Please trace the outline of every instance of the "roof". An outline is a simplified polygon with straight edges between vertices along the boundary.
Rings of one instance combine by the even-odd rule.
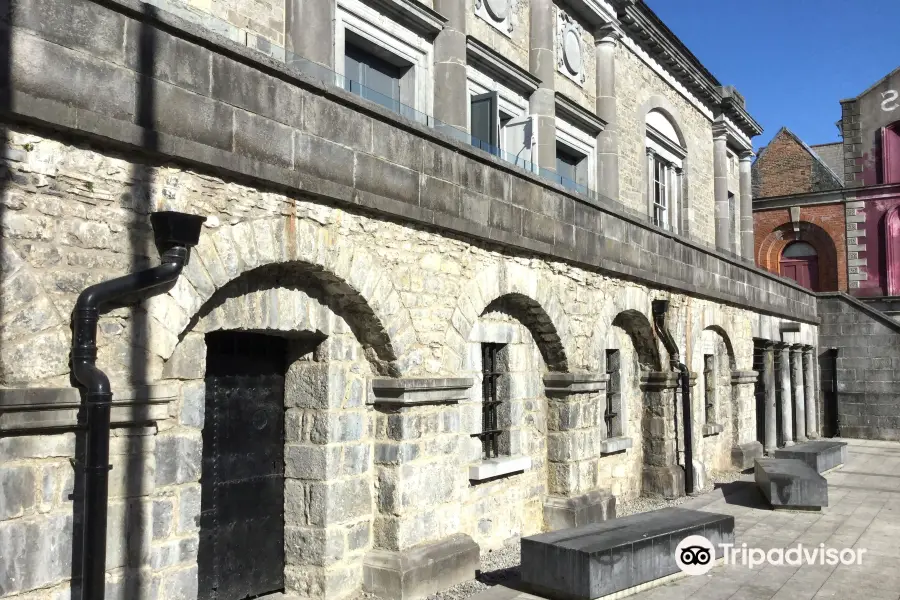
[[[889,73],[874,83],[869,87],[861,93],[854,97],[841,100],[841,102],[853,101],[861,97],[866,95],[880,85],[886,80],[890,78],[899,72],[900,72],[900,67],[897,67]]]
[[[843,181],[844,169],[843,142],[833,142],[833,143],[813,145],[810,147],[833,172]]]

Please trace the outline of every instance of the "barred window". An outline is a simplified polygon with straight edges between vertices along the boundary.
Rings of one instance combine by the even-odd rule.
[[[474,435],[481,439],[483,458],[487,459],[498,457],[500,453],[500,440],[502,432],[499,423],[499,408],[502,402],[500,394],[500,377],[505,374],[505,366],[502,360],[501,351],[504,345],[496,344],[481,344],[482,360],[482,432]]]
[[[606,426],[606,438],[621,437],[623,433],[621,422],[621,380],[620,357],[619,350],[606,350],[606,367],[609,378],[607,382],[606,397],[606,406],[604,414],[604,419]]]
[[[715,423],[716,385],[715,360],[714,355],[704,355],[704,376],[705,398],[705,422],[709,424]]]

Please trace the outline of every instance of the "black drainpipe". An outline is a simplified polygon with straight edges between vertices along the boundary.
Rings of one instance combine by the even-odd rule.
[[[157,246],[161,254],[161,265],[90,286],[79,295],[73,313],[72,373],[75,379],[84,387],[87,431],[85,452],[82,577],[81,600],[103,600],[105,592],[106,532],[107,521],[110,417],[112,394],[108,377],[96,365],[97,355],[96,338],[97,326],[101,310],[117,299],[149,291],[152,296],[165,290],[164,286],[175,281],[188,260],[190,248],[197,244],[204,217],[175,212],[157,212],[150,215]]]
[[[683,437],[684,441],[685,463],[684,467],[685,475],[685,494],[694,494],[694,482],[692,428],[692,419],[689,372],[685,364],[680,361],[680,355],[678,347],[666,326],[665,319],[669,306],[669,300],[652,300],[652,309],[655,328],[669,355],[670,361],[670,369],[679,371],[679,382],[682,393]],[[676,425],[676,439],[677,437],[677,423]]]
[[[830,348],[832,356],[832,383],[831,390],[832,396],[831,403],[830,418],[833,419],[833,437],[841,437],[841,426],[839,408],[838,379],[838,369],[839,347]],[[830,429],[832,424],[828,424]]]

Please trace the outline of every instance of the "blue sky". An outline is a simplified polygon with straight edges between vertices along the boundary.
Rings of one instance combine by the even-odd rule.
[[[754,139],[755,148],[763,147],[782,126],[786,126],[811,145],[841,140],[834,124],[841,117],[839,100],[856,96],[900,65],[900,0],[645,0],[649,6],[724,85],[734,85],[745,96],[748,111],[764,128],[764,134]]]

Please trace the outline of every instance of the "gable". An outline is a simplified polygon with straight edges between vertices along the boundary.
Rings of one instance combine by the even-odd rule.
[[[782,128],[769,144],[760,153],[752,168],[753,194],[754,199],[777,197],[831,190],[842,187],[841,180],[814,151],[787,128]]]

